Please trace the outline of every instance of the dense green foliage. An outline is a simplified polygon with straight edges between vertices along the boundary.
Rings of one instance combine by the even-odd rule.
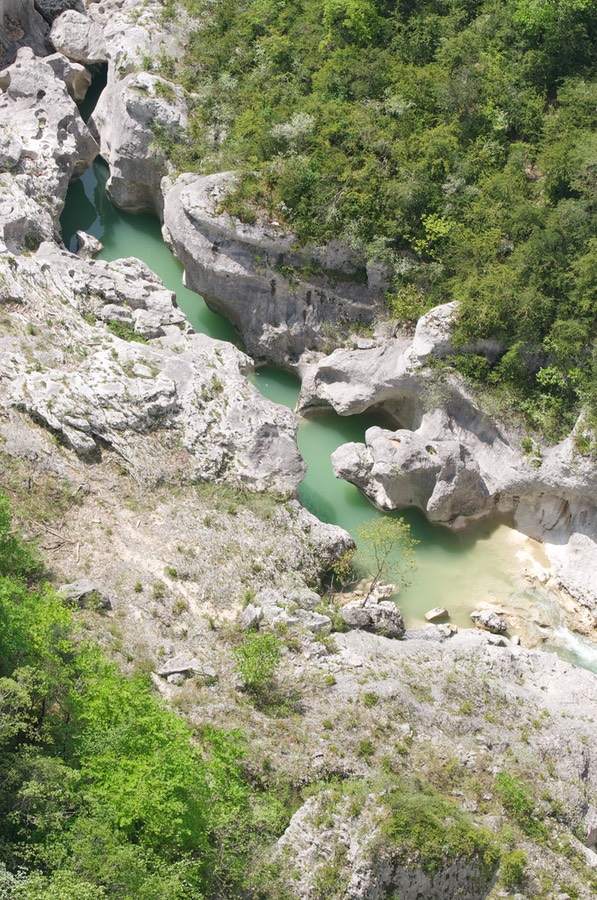
[[[207,729],[198,736],[152,692],[146,677],[124,678],[94,645],[77,636],[75,615],[48,586],[38,581],[41,569],[36,553],[12,529],[6,498],[0,495],[0,842],[0,896],[18,900],[96,900],[107,897],[125,900],[179,900],[243,896],[251,854],[261,844],[270,842],[284,828],[289,814],[279,801],[265,793],[257,794],[244,779],[239,761],[244,756],[243,735]]]
[[[242,678],[247,689],[257,695],[263,694],[271,683],[273,676],[281,657],[282,645],[279,639],[274,634],[266,632],[262,634],[255,633],[246,635],[242,643],[235,649],[236,669]]]
[[[187,54],[181,61],[161,60],[163,75],[178,78],[194,95],[188,143],[170,141],[170,151],[180,168],[210,171],[236,168],[243,174],[239,191],[228,203],[231,211],[250,221],[259,207],[292,226],[304,240],[323,241],[339,236],[388,261],[394,273],[389,305],[394,314],[410,321],[430,306],[455,298],[462,304],[457,338],[464,344],[479,338],[495,337],[504,348],[497,362],[481,357],[467,374],[503,393],[526,415],[531,425],[557,437],[569,428],[582,401],[597,418],[597,360],[593,349],[597,314],[597,80],[597,2],[591,0],[275,0],[164,0],[166,17],[184,5],[201,23],[190,35]],[[453,364],[470,369],[464,355]]]

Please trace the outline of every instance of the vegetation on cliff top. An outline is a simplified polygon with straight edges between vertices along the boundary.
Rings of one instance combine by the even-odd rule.
[[[185,7],[198,21],[182,60],[161,60],[163,74],[179,79],[193,96],[188,143],[170,147],[180,168],[209,172],[237,168],[242,175],[240,187],[229,201],[229,210],[250,221],[259,207],[290,226],[306,241],[325,241],[339,236],[364,249],[368,256],[386,258],[394,273],[389,305],[397,317],[411,321],[429,307],[455,298],[461,302],[458,339],[462,344],[491,336],[501,343],[502,353],[496,364],[479,355],[472,364],[463,356],[453,360],[468,376],[506,392],[532,425],[556,438],[569,429],[582,402],[597,417],[597,362],[594,350],[597,309],[597,141],[597,4],[592,0],[427,0],[163,0],[166,17]]]

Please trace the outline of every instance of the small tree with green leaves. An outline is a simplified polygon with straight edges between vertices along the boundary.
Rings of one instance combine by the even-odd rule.
[[[371,580],[368,589],[370,595],[382,580],[393,583],[398,591],[404,589],[410,585],[409,575],[416,566],[414,549],[418,541],[412,537],[409,525],[401,519],[385,516],[375,518],[361,526],[358,531],[360,540],[358,563],[367,573]]]

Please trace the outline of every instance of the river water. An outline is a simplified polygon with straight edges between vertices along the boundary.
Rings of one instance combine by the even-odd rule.
[[[448,609],[451,621],[460,626],[471,626],[469,612],[487,603],[523,610],[538,610],[539,619],[549,622],[554,649],[576,662],[597,672],[597,652],[594,644],[568,632],[563,622],[556,598],[532,584],[528,575],[547,563],[539,546],[503,524],[481,523],[458,535],[444,528],[431,525],[418,510],[401,514],[411,527],[412,536],[419,541],[416,550],[416,566],[411,585],[396,597],[408,626],[422,624],[427,610],[440,605]],[[142,259],[176,295],[178,304],[194,328],[214,338],[239,344],[239,339],[229,321],[210,310],[199,295],[183,286],[183,268],[164,244],[158,220],[149,214],[133,216],[115,209],[104,190],[109,171],[103,161],[99,161],[70,186],[62,219],[65,246],[76,251],[75,230],[83,230],[100,239],[105,247],[99,257],[108,260],[132,256]],[[341,418],[331,410],[300,418],[298,445],[309,471],[298,492],[304,505],[326,522],[341,525],[358,541],[359,526],[383,514],[373,508],[354,486],[334,478],[330,455],[342,442],[363,441],[367,427],[385,424],[376,413]],[[256,371],[252,379],[257,388],[271,400],[294,409],[300,388],[299,379],[286,372],[268,366]]]

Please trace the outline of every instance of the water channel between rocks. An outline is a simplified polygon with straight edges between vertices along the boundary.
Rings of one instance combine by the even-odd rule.
[[[484,523],[458,534],[429,523],[421,513],[410,511],[402,514],[419,543],[416,549],[416,566],[411,585],[396,598],[408,627],[424,623],[424,613],[435,606],[446,606],[453,624],[470,627],[469,612],[488,603],[520,612],[520,622],[530,639],[541,640],[543,628],[533,625],[528,635],[529,624],[533,619],[554,631],[553,648],[574,661],[597,672],[596,646],[566,630],[556,599],[543,590],[530,586],[529,575],[546,565],[541,546],[504,525]],[[70,186],[62,219],[64,242],[69,249],[76,250],[75,230],[84,230],[101,240],[105,247],[99,258],[110,260],[133,256],[143,260],[176,295],[179,307],[195,329],[217,339],[239,343],[231,323],[209,310],[201,298],[182,284],[183,268],[164,244],[158,220],[150,215],[135,216],[117,211],[104,191],[108,173],[105,163],[98,161],[78,180]],[[366,428],[384,423],[374,413],[342,418],[330,410],[301,418],[297,440],[300,450],[308,465],[308,473],[298,492],[304,505],[326,522],[341,525],[357,539],[359,525],[383,514],[374,509],[354,486],[334,478],[330,455],[342,442],[363,441]],[[294,409],[300,388],[298,379],[286,372],[269,367],[258,370],[251,379],[261,393],[273,401]]]

